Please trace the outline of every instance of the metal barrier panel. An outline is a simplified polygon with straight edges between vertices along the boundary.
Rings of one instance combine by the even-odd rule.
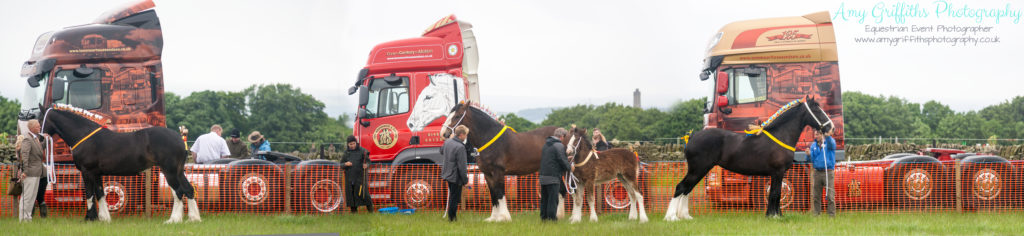
[[[395,166],[374,163],[369,167],[382,173],[367,174],[366,185],[346,185],[343,167],[336,163],[317,163],[279,165],[239,164],[186,165],[184,175],[194,190],[194,195],[203,214],[222,212],[242,212],[258,214],[334,214],[348,211],[346,189],[352,186],[369,186],[367,192],[374,197],[375,208],[392,207],[438,212],[444,209],[448,193],[447,185],[440,177],[441,166],[433,164],[411,164]],[[834,185],[836,206],[839,212],[977,211],[1020,210],[1024,205],[1021,199],[1024,161],[932,161],[876,160],[878,161],[840,163],[832,173],[830,182]],[[715,166],[690,194],[690,206],[693,213],[733,211],[765,212],[770,178],[761,176],[743,176]],[[155,167],[135,176],[105,176],[103,186],[111,214],[115,216],[146,216],[167,217],[175,200],[171,186],[159,168]],[[686,162],[653,162],[644,164],[639,179],[639,187],[647,211],[653,217],[664,213],[677,185],[686,174]],[[52,216],[83,217],[85,210],[81,177],[73,165],[56,165],[57,183],[48,185],[46,199]],[[811,210],[811,189],[815,169],[808,164],[799,163],[792,166],[781,183],[781,205],[784,213],[801,213]],[[540,199],[537,173],[523,176],[505,176],[500,179],[510,211],[536,211]],[[475,165],[469,165],[469,183],[463,188],[461,210],[486,212],[491,210],[491,197],[487,180]],[[629,209],[630,199],[617,179],[591,189],[580,189],[587,194],[597,193],[595,199],[598,212],[621,212]],[[0,199],[0,217],[14,217],[17,208],[16,197],[6,196]],[[0,165],[0,187],[5,191],[14,172],[14,165]],[[566,212],[571,212],[572,198],[567,197]],[[590,204],[583,204],[585,213]]]

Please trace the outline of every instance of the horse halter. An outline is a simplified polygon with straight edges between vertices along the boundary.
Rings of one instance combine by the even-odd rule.
[[[450,129],[454,134],[455,130],[454,129],[459,126],[465,117],[465,116],[468,111],[468,107],[467,110],[465,110],[460,118],[454,125],[450,126],[445,125],[442,130],[441,132],[443,135],[443,132],[448,130]]]
[[[832,121],[825,111],[819,106],[819,111],[821,111],[826,119],[828,121],[824,122],[820,122],[822,121],[815,115],[810,107],[809,106],[807,101],[803,102],[804,106],[808,112],[819,126],[819,129],[824,127],[825,125],[832,124],[834,125]]]

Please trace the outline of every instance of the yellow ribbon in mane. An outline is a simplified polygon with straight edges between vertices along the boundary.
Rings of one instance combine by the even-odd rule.
[[[506,126],[503,127],[501,131],[497,134],[489,141],[478,149],[478,152],[482,152],[483,151],[492,144],[508,129],[512,129],[512,132],[516,132],[514,129],[506,125]]]
[[[97,132],[102,129],[102,125],[101,127],[99,127],[80,140],[74,145],[71,148],[72,151],[79,145],[88,139]]]

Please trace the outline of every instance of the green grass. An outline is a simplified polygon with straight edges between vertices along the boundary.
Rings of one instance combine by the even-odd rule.
[[[312,233],[339,233],[343,235],[576,235],[708,235],[734,234],[749,235],[873,235],[938,234],[1003,235],[1024,233],[1024,212],[972,213],[933,212],[892,214],[874,213],[844,213],[835,218],[815,217],[802,213],[788,213],[784,218],[770,219],[763,217],[762,213],[746,212],[703,214],[694,214],[695,220],[674,222],[661,221],[664,213],[650,213],[651,222],[643,224],[627,220],[624,213],[603,214],[599,223],[586,222],[571,224],[564,220],[556,223],[542,223],[536,211],[513,213],[513,222],[487,223],[481,221],[490,213],[460,212],[460,222],[448,223],[435,211],[410,215],[350,214],[321,216],[287,215],[205,214],[203,223],[162,224],[167,216],[150,218],[132,217],[115,218],[112,223],[83,222],[80,217],[37,219],[30,223],[18,223],[16,218],[6,217],[0,220],[3,229],[0,234],[9,235],[214,235]]]

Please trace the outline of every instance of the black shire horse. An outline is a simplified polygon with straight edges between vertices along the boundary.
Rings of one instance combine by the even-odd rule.
[[[537,172],[540,167],[542,150],[546,138],[553,135],[554,131],[557,127],[550,126],[537,128],[528,132],[518,133],[507,126],[503,125],[492,116],[473,105],[461,103],[453,107],[451,112],[447,116],[442,133],[442,137],[449,137],[453,129],[459,125],[466,125],[470,131],[467,136],[468,149],[478,148],[480,154],[477,158],[477,163],[487,182],[491,197],[492,213],[485,221],[490,222],[511,220],[504,191],[505,175],[526,175]],[[560,195],[560,201],[558,215],[564,215],[564,195]]]
[[[197,204],[194,195],[193,188],[184,175],[184,165],[188,156],[188,151],[177,132],[165,127],[152,127],[129,133],[118,133],[104,128],[99,124],[82,116],[89,116],[102,120],[102,117],[81,109],[65,105],[57,105],[45,111],[41,121],[41,132],[50,135],[58,135],[69,145],[75,166],[80,171],[85,187],[84,191],[87,205],[86,220],[110,221],[110,217],[104,196],[102,176],[129,176],[136,175],[152,166],[156,165],[160,167],[170,187],[174,190],[175,200],[170,219],[165,223],[176,223],[181,221],[183,208],[182,198],[187,196],[189,207],[189,221],[201,221]]]
[[[717,128],[706,129],[693,134],[684,150],[688,168],[686,175],[677,185],[673,198],[669,203],[665,218],[666,221],[675,221],[681,219],[693,219],[689,214],[688,195],[703,177],[716,165],[730,171],[745,175],[770,176],[771,182],[766,215],[772,217],[780,217],[781,183],[785,174],[791,167],[794,160],[794,152],[792,148],[797,142],[805,126],[809,126],[820,131],[832,130],[833,125],[830,119],[813,98],[806,97],[787,104],[764,123],[763,134],[748,136]]]

